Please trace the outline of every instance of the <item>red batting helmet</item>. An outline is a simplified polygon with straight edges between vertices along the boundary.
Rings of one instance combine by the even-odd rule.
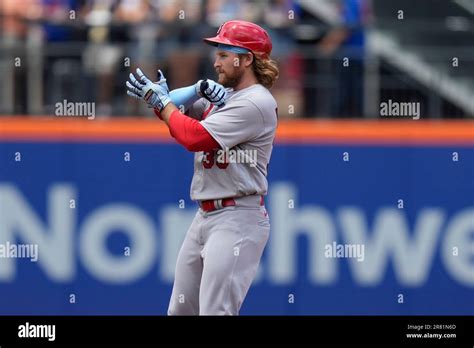
[[[269,58],[272,48],[271,38],[265,30],[256,24],[250,22],[239,20],[230,20],[221,25],[215,37],[202,39],[207,43],[214,46],[218,46],[218,44],[224,44],[248,49],[257,55],[265,59]]]

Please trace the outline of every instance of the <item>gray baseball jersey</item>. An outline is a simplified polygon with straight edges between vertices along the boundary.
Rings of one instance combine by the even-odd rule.
[[[237,315],[254,278],[270,231],[269,217],[260,198],[267,193],[267,166],[270,159],[277,122],[276,103],[269,91],[261,85],[254,85],[245,89],[231,93],[224,107],[210,109],[210,103],[203,99],[195,103],[189,112],[190,117],[203,118],[201,123],[219,144],[222,149],[211,153],[196,153],[194,164],[194,175],[191,187],[191,199],[196,200],[213,200],[225,198],[234,198],[235,204],[213,211],[206,211],[199,209],[187,233],[178,255],[173,288],[168,310],[168,315]]]
[[[194,167],[194,174],[191,187],[191,200],[205,200],[232,197],[238,197],[255,194],[263,195],[267,193],[268,186],[266,177],[268,164],[271,156],[277,121],[276,111],[277,105],[275,100],[268,90],[260,84],[256,84],[236,92],[230,92],[225,105],[220,108],[213,107],[201,124],[220,145],[222,149],[209,153],[200,152],[195,154]],[[194,105],[193,115],[202,113],[202,109],[210,107],[210,103],[203,98]]]

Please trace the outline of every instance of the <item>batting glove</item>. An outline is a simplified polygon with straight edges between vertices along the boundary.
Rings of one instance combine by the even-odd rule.
[[[158,81],[155,83],[148,79],[139,68],[135,69],[139,79],[138,81],[131,72],[129,76],[130,80],[126,82],[127,90],[128,95],[137,99],[143,99],[151,108],[156,108],[161,112],[171,100],[169,96],[169,89],[163,74],[160,69],[158,72]]]
[[[225,101],[227,97],[227,91],[224,86],[212,80],[207,79],[205,80],[199,80],[195,85],[197,96],[203,97],[209,101],[213,104],[219,107],[225,104]]]

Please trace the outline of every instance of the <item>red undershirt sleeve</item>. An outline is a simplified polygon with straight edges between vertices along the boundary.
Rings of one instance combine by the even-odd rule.
[[[204,127],[196,120],[182,114],[179,110],[175,110],[171,115],[169,121],[169,126],[170,134],[182,145],[188,150],[194,152],[204,151],[208,152],[220,147],[216,141]]]

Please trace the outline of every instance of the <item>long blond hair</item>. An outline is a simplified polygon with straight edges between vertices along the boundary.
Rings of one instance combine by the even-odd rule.
[[[260,84],[269,89],[273,86],[279,75],[279,70],[276,61],[269,59],[263,59],[255,54],[252,65],[253,71],[256,77]]]

